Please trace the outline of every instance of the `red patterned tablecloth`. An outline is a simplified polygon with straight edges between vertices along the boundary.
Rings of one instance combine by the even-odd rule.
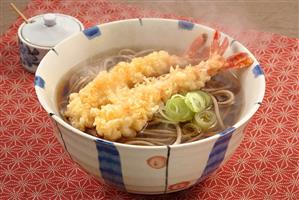
[[[33,75],[23,70],[20,64],[16,31],[22,20],[18,19],[4,35],[0,37],[0,195],[0,199],[186,199],[299,199],[299,40],[275,34],[254,31],[229,29],[218,25],[169,14],[163,14],[119,4],[115,4],[105,1],[50,1],[34,0],[28,4],[24,15],[31,16],[47,12],[57,12],[69,14],[81,20],[86,27],[96,24],[120,19],[148,17],[178,18],[206,24],[215,27],[233,36],[251,50],[260,62],[265,72],[267,84],[266,95],[261,107],[246,129],[245,138],[241,145],[231,159],[215,174],[205,181],[185,191],[167,195],[151,196],[134,195],[118,191],[98,182],[79,168],[68,156],[54,137],[53,130],[50,120],[37,101],[33,85]]]

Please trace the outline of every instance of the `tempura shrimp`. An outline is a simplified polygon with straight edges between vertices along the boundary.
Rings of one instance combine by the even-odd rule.
[[[179,65],[183,66],[203,58],[205,53],[198,49],[204,49],[203,47],[208,37],[204,34],[196,38],[184,54],[183,56],[170,55],[167,51],[162,51],[154,52],[146,56],[135,58],[130,62],[120,62],[108,72],[104,71],[100,72],[95,79],[88,84],[77,93],[72,93],[69,98],[69,103],[66,110],[63,114],[70,121],[73,126],[81,130],[85,130],[85,128],[93,128],[94,116],[89,114],[92,108],[96,108],[100,109],[101,106],[112,103],[111,99],[116,90],[120,88],[132,88],[135,84],[143,82],[146,77],[156,77],[169,72],[171,66]]]
[[[115,141],[123,137],[135,137],[136,135],[154,115],[161,104],[166,102],[172,95],[179,93],[202,88],[209,79],[220,71],[234,67],[239,68],[250,66],[253,62],[251,58],[246,53],[239,53],[230,57],[225,59],[223,55],[228,46],[228,40],[226,37],[220,45],[219,34],[216,30],[210,50],[210,55],[208,60],[200,62],[199,64],[194,66],[190,65],[184,68],[172,68],[168,74],[155,78],[149,78],[144,82],[135,86],[134,88],[119,88],[114,94],[114,102],[101,107],[101,109],[97,108],[91,109],[91,113],[95,118],[94,125],[96,128],[98,136],[102,137],[108,140]]]

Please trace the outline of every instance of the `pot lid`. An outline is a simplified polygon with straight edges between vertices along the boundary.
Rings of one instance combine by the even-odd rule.
[[[82,23],[75,18],[67,15],[55,13],[49,13],[47,14],[39,15],[34,17],[30,19],[30,23],[24,25],[21,30],[21,35],[24,40],[34,45],[46,47],[53,47],[61,41],[73,34],[84,29]]]

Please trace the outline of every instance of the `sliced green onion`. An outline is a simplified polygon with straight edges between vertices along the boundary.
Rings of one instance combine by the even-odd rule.
[[[211,105],[211,97],[206,93],[202,91],[198,91],[194,92],[190,92],[186,94],[185,101],[186,105],[195,113],[203,111],[203,110]]]
[[[190,92],[186,94],[185,102],[188,107],[194,112],[201,112],[205,107],[205,103],[206,105],[204,97],[199,94],[196,92]]]
[[[206,108],[210,106],[212,104],[212,100],[210,95],[207,93],[203,91],[197,91],[198,94],[204,97],[205,101],[205,106]]]
[[[202,91],[197,91],[195,92],[189,92],[185,94],[185,96],[178,94],[172,96],[166,103],[165,107],[160,107],[159,112],[162,117],[167,120],[171,122],[177,122],[175,123],[189,121],[193,118],[195,113],[201,113],[209,107],[211,106],[212,102],[211,96],[207,93]],[[200,125],[199,128],[201,128]]]
[[[196,113],[194,117],[194,121],[197,126],[203,131],[206,131],[215,126],[217,121],[215,113],[211,111],[207,110],[200,113]]]
[[[194,114],[185,103],[185,97],[181,95],[173,95],[166,103],[165,109],[165,113],[161,112],[161,115],[167,119],[168,120],[178,122],[182,122],[189,121],[193,118]]]

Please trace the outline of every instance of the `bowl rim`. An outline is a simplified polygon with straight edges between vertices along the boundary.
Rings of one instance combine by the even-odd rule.
[[[223,132],[223,131],[212,136],[199,140],[190,143],[186,143],[174,145],[154,146],[145,146],[137,145],[125,144],[96,137],[88,134],[74,127],[68,123],[64,121],[61,117],[56,115],[52,111],[48,106],[43,100],[43,95],[35,85],[35,89],[39,102],[47,113],[51,113],[50,117],[66,129],[70,131],[75,133],[81,137],[94,141],[94,142],[99,141],[106,143],[109,143],[121,148],[138,149],[147,149],[156,150],[165,149],[169,147],[178,149],[181,148],[189,147],[202,144],[203,143],[211,142],[219,138]],[[183,20],[176,19],[154,18],[134,18],[130,19],[125,19],[94,25],[99,27],[99,28],[116,24],[121,23],[126,23],[142,19],[142,20],[153,21],[159,23],[176,23]],[[246,124],[253,116],[259,108],[261,104],[252,104],[245,116],[238,120],[232,127],[236,130]],[[265,76],[261,76],[264,77],[260,80],[262,84],[260,86],[261,89],[258,96],[259,102],[262,102],[265,94],[266,87],[266,83]],[[72,35],[55,46],[58,47],[65,44],[67,40],[72,40],[80,35],[83,30],[79,32]],[[259,63],[255,57],[243,44],[238,41],[239,45],[247,51],[250,57],[252,57],[259,65]],[[208,26],[197,23],[186,21],[191,23],[195,26],[199,26],[205,29],[209,30],[216,30]],[[221,35],[225,36],[229,38],[234,39],[224,32],[220,31]],[[34,76],[38,76],[41,67],[38,67]],[[42,59],[39,66],[43,65],[45,59]],[[46,57],[49,52],[43,57]],[[249,69],[244,70],[250,70]]]

